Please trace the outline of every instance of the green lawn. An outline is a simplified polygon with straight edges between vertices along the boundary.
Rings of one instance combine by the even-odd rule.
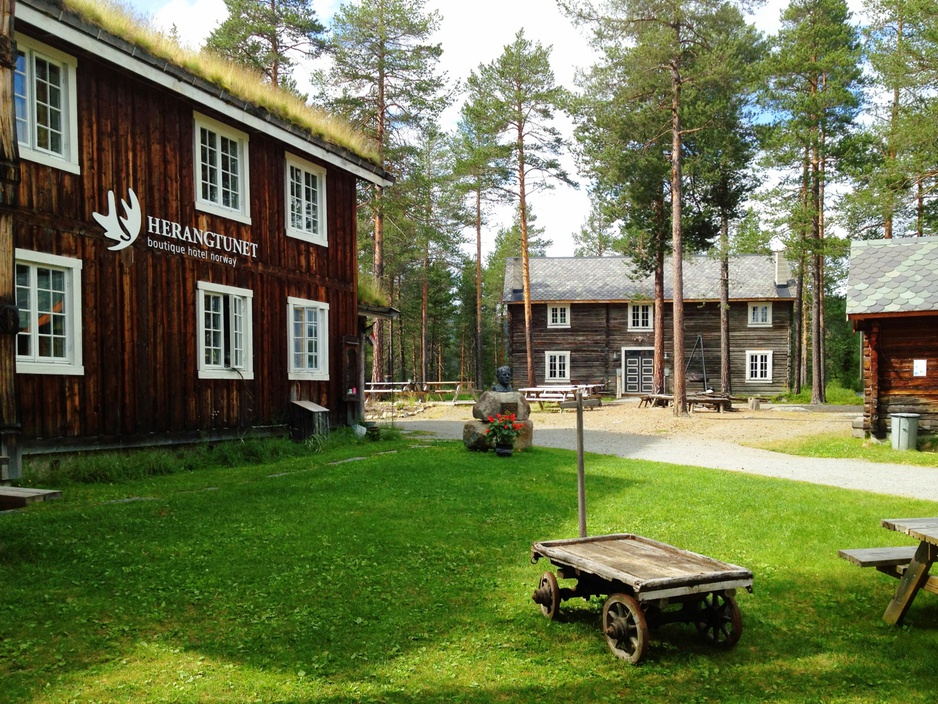
[[[195,471],[117,484],[66,486],[64,499],[0,517],[0,700],[12,702],[583,702],[933,702],[938,630],[938,596],[920,594],[902,630],[884,626],[880,617],[897,582],[872,570],[861,570],[836,557],[838,548],[908,544],[907,538],[878,527],[883,517],[938,515],[938,504],[714,471],[588,455],[586,464],[590,534],[632,531],[753,569],[755,593],[738,595],[745,627],[739,646],[725,653],[708,649],[689,625],[670,625],[654,632],[646,662],[635,668],[612,657],[598,628],[601,600],[565,602],[559,622],[547,621],[529,597],[546,565],[529,564],[530,542],[577,535],[575,454],[538,448],[507,459],[469,453],[458,443],[403,440],[328,445],[323,452],[260,466]]]
[[[843,458],[856,459],[874,462],[902,464],[930,467],[938,467],[938,453],[932,451],[894,450],[889,439],[879,443],[838,434],[824,434],[764,443],[752,443],[755,447],[794,455],[827,458]]]

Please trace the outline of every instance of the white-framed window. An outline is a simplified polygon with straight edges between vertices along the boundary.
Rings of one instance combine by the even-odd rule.
[[[772,327],[772,302],[753,302],[748,304],[748,327]]]
[[[570,328],[570,308],[569,304],[548,304],[548,317],[547,328]]]
[[[198,293],[198,321],[199,357],[198,364],[199,378],[218,378],[253,379],[253,329],[252,306],[253,294],[251,290],[199,281],[197,285]]]
[[[570,351],[547,351],[545,354],[545,382],[559,382],[564,381],[569,382],[570,378]]]
[[[654,306],[650,303],[630,303],[628,311],[628,330],[652,330],[654,323]]]
[[[286,158],[286,217],[287,235],[324,246],[328,246],[325,191],[326,183],[326,173],[325,169],[287,153]]]
[[[249,203],[248,135],[201,114],[194,113],[194,156],[196,209],[248,224],[251,223]]]
[[[15,286],[20,328],[16,338],[16,369],[18,373],[32,374],[84,375],[82,363],[81,282],[82,260],[21,249],[15,249]]]
[[[746,351],[746,382],[752,382],[767,383],[772,381],[772,371],[773,355],[772,351],[764,350],[755,350],[751,351]]]
[[[288,336],[289,380],[329,380],[329,305],[322,302],[290,297],[287,304],[288,327]]]
[[[78,157],[77,96],[77,62],[75,58],[22,35],[16,35],[17,58],[14,76],[14,97],[17,139],[21,158],[58,168],[76,174],[80,173]]]

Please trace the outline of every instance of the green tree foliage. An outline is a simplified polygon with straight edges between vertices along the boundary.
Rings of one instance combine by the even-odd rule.
[[[270,83],[296,93],[296,84],[291,73],[298,57],[313,57],[322,49],[324,28],[317,18],[311,0],[225,0],[229,15],[207,38],[206,47],[265,76]]]
[[[675,359],[684,359],[682,255],[715,235],[714,221],[706,215],[721,193],[727,214],[736,208],[729,200],[740,177],[728,175],[729,165],[740,161],[728,157],[731,133],[742,123],[736,118],[741,102],[734,93],[751,60],[754,37],[734,3],[715,0],[570,0],[559,3],[576,22],[589,26],[601,59],[584,78],[583,118],[578,134],[587,166],[608,203],[618,203],[625,233],[638,246],[629,246],[643,271],[654,271],[656,294],[655,387],[663,389],[663,264],[666,247],[666,228],[670,228],[670,247],[673,254],[673,334]],[[682,364],[676,364],[674,377],[675,413],[686,413],[686,389]],[[699,191],[691,192],[685,216],[685,188],[696,167]],[[713,130],[709,144],[704,130]]]
[[[525,310],[525,329],[528,385],[534,385],[529,266],[528,199],[531,193],[552,187],[554,180],[571,182],[558,161],[565,144],[553,122],[554,114],[566,102],[567,92],[556,83],[550,64],[550,48],[528,40],[520,29],[512,44],[505,46],[502,55],[491,63],[482,65],[471,73],[467,82],[471,109],[488,124],[488,131],[497,134],[510,149],[513,166],[512,175],[505,188],[518,203]]]
[[[930,234],[935,232],[937,203],[934,194],[938,169],[938,102],[935,98],[934,87],[938,78],[938,15],[933,0],[867,0],[864,7],[871,23],[865,28],[868,65],[877,90],[866,111],[870,121],[861,144],[865,148],[852,163],[856,186],[845,198],[846,222],[852,236],[866,238]]]
[[[609,218],[607,212],[594,195],[591,208],[586,220],[578,233],[572,234],[575,245],[574,255],[579,257],[592,256],[601,256],[618,253],[624,251],[624,244],[616,222]]]
[[[786,247],[801,264],[798,268],[799,282],[803,282],[807,271],[810,275],[807,292],[811,303],[811,346],[812,402],[819,403],[824,401],[824,341],[825,187],[827,180],[837,176],[842,157],[848,151],[852,126],[860,103],[860,48],[857,31],[850,23],[851,17],[844,0],[794,0],[782,14],[782,26],[766,63],[766,86],[764,98],[774,118],[766,140],[767,165],[785,171],[785,177],[776,190],[776,210],[787,225]],[[794,391],[800,390],[800,374],[796,373]],[[796,354],[796,363],[804,369],[802,357]],[[803,337],[796,332],[796,341]],[[798,295],[799,303],[806,297]],[[804,285],[799,283],[799,295]]]
[[[439,13],[425,11],[425,0],[353,0],[342,5],[334,17],[327,49],[331,60],[330,69],[316,73],[313,78],[319,87],[320,101],[377,141],[381,166],[392,172],[397,170],[408,149],[410,136],[436,120],[446,101],[445,77],[437,70],[442,48],[429,40],[439,25]],[[383,187],[375,186],[359,207],[360,215],[371,220],[371,245],[366,256],[378,281],[385,283],[385,210],[402,210],[393,203],[394,191],[385,194]],[[390,360],[385,351],[383,329],[379,325],[376,329],[372,377],[380,380]]]
[[[497,128],[476,105],[465,103],[460,114],[460,119],[453,137],[452,150],[455,158],[454,171],[456,186],[467,200],[471,212],[470,219],[476,235],[475,284],[474,356],[473,375],[477,389],[484,388],[483,368],[484,364],[484,340],[489,339],[484,335],[482,313],[482,263],[483,228],[487,223],[488,206],[493,202],[505,201],[506,196],[502,188],[511,178],[509,159],[511,154],[510,147],[499,142]]]

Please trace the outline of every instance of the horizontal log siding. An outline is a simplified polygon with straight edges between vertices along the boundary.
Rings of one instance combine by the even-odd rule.
[[[604,383],[609,391],[613,391],[622,348],[653,348],[655,332],[628,330],[628,303],[573,303],[570,309],[570,329],[547,328],[547,305],[532,304],[535,383],[545,384],[545,350],[571,351],[571,382]],[[730,303],[730,344],[732,393],[743,396],[775,395],[787,391],[790,361],[789,338],[792,304],[788,301],[774,301],[772,327],[749,327],[747,302]],[[698,333],[703,336],[703,350],[709,387],[719,392],[721,359],[718,303],[686,302],[685,307],[685,366],[690,359]],[[511,347],[510,359],[517,385],[526,380],[523,304],[509,304]],[[773,354],[772,380],[768,383],[746,382],[746,351],[767,350]],[[671,305],[667,303],[664,318],[665,350],[671,360],[673,347],[673,318]],[[688,369],[688,374],[702,376],[701,354],[699,347]],[[702,380],[688,381],[688,391],[699,391],[704,388]]]
[[[879,436],[890,434],[892,425],[890,413],[920,413],[919,430],[923,433],[938,433],[938,316],[878,319],[878,346],[877,355],[878,383],[877,400],[872,431]],[[869,374],[870,350],[864,349],[864,369],[866,381],[866,396],[870,398],[873,388]],[[927,377],[913,377],[913,363],[914,359],[926,359]],[[865,348],[869,343],[869,327],[864,335]],[[871,409],[868,405],[865,410],[869,420]]]
[[[164,433],[235,430],[287,421],[290,398],[308,399],[330,409],[333,425],[345,420],[341,338],[357,334],[355,179],[351,174],[327,167],[328,249],[285,236],[284,146],[262,135],[249,135],[251,226],[194,210],[193,111],[201,108],[83,54],[78,54],[80,176],[24,160],[15,233],[17,247],[82,259],[83,376],[18,375],[25,438],[139,438]],[[196,308],[198,280],[253,290],[254,380],[199,380]],[[330,382],[288,381],[287,296],[323,301],[330,305]],[[147,245],[146,214],[257,243],[257,258],[239,257],[235,267],[154,249]],[[143,230],[134,245],[115,253],[91,214],[106,211],[108,189],[124,200],[129,187],[137,193],[144,215]],[[224,115],[210,115],[224,123]]]

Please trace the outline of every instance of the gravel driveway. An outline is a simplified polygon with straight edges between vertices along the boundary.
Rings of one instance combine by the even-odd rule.
[[[584,449],[588,452],[652,461],[735,471],[864,491],[938,501],[938,469],[898,464],[875,463],[850,459],[829,459],[801,457],[746,447],[730,442],[706,437],[636,434],[618,431],[590,429],[592,412],[584,413]],[[463,406],[458,417],[424,418],[419,415],[394,420],[394,425],[405,431],[422,431],[445,439],[461,439],[464,421],[471,417],[471,410]],[[564,427],[539,427],[537,414],[531,416],[535,423],[534,442],[536,446],[576,450],[575,413],[565,413]],[[551,426],[556,426],[556,421],[551,419]]]

